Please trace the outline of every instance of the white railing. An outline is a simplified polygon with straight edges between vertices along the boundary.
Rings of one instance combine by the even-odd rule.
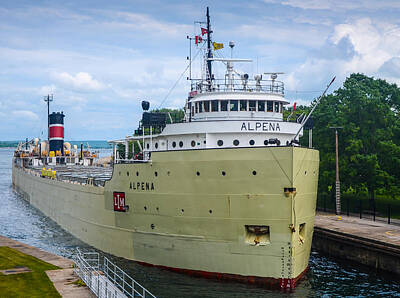
[[[97,297],[106,298],[147,297],[156,297],[128,275],[120,268],[110,261],[108,258],[104,257],[104,263],[102,267],[99,255],[97,252],[89,252],[83,253],[78,249],[74,259],[76,267],[75,267],[74,271]]]

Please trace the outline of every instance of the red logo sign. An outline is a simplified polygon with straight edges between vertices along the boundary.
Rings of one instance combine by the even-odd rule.
[[[114,211],[124,212],[126,211],[125,202],[125,193],[123,192],[115,192],[113,193],[114,203]]]

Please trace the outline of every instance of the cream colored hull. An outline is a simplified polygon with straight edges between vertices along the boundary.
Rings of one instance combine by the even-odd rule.
[[[189,270],[221,273],[231,275],[294,280],[307,268],[313,232],[318,178],[319,155],[317,150],[292,147],[270,147],[262,148],[218,149],[152,153],[152,163],[115,164],[112,180],[106,182],[105,188],[58,181],[35,176],[20,168],[13,167],[13,185],[36,207],[77,237],[103,251],[129,259],[160,266]],[[264,245],[249,244],[245,225],[269,226],[269,241]],[[114,212],[113,192],[124,192],[129,210],[125,212]],[[283,190],[287,187],[296,187],[296,194],[286,196]],[[305,225],[299,235],[300,224]]]

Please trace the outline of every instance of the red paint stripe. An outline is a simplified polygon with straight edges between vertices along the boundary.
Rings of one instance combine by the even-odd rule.
[[[53,126],[49,128],[49,138],[64,138],[64,127],[62,126]]]
[[[289,290],[293,290],[296,285],[309,269],[308,267],[298,276],[292,279],[282,278],[263,277],[251,276],[246,276],[234,274],[202,271],[200,270],[194,270],[178,268],[170,267],[159,265],[155,265],[139,261],[135,261],[138,263],[145,266],[155,267],[175,272],[180,273],[186,274],[190,276],[199,277],[210,279],[215,279],[223,281],[233,281],[257,285],[264,287],[268,289],[277,289],[285,291]]]

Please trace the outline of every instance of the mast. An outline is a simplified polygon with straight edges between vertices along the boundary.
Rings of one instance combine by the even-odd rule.
[[[207,76],[206,76],[209,84],[209,88],[211,91],[212,71],[212,65],[211,60],[212,56],[211,43],[211,34],[212,32],[210,28],[210,24],[209,7],[207,7],[206,18],[207,16],[207,51],[208,49],[207,58]]]
[[[48,142],[49,140],[49,135],[50,137],[49,128],[49,106],[51,101],[52,103],[53,99],[53,95],[48,94],[47,97],[45,95],[44,100],[47,104],[47,108],[48,112],[47,114],[48,126]]]

